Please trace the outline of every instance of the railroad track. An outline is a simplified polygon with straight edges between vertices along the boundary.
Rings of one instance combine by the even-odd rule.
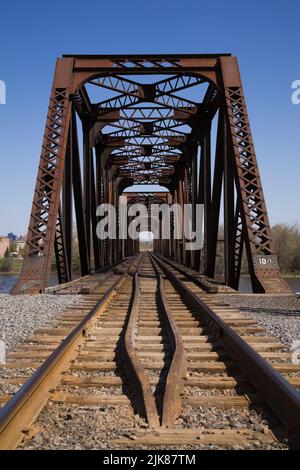
[[[8,355],[8,362],[2,367],[11,373],[9,377],[0,379],[0,384],[8,388],[24,384],[12,398],[8,393],[1,396],[1,402],[5,405],[0,412],[0,448],[30,447],[38,430],[58,436],[58,445],[66,448],[66,431],[70,433],[69,420],[73,425],[74,434],[79,417],[82,436],[77,439],[85,445],[91,434],[99,432],[104,447],[111,448],[177,448],[231,448],[284,447],[288,437],[291,448],[298,446],[300,419],[300,365],[290,363],[290,356],[278,340],[269,336],[251,319],[220,300],[205,284],[197,282],[190,272],[185,273],[173,264],[157,256],[145,254],[137,258],[125,261],[111,272],[78,280],[58,293],[83,293],[86,300],[58,319],[55,327],[39,330],[14,352]],[[261,420],[261,426],[252,425],[248,415],[266,416],[267,421]],[[97,438],[86,447],[100,447]]]

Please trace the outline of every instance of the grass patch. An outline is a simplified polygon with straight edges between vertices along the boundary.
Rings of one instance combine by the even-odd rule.
[[[18,273],[21,271],[23,260],[21,259],[5,257],[4,258],[0,258],[0,273],[11,274]]]

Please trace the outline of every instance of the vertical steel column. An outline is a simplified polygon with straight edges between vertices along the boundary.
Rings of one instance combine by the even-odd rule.
[[[165,244],[162,236],[163,230],[163,225],[162,214],[160,214],[159,219],[159,235],[160,251],[163,256],[166,256],[165,249]]]
[[[211,209],[211,134],[210,136],[211,128],[211,121],[206,121],[204,125],[204,133],[203,137],[202,146],[203,170],[204,174],[203,181],[204,186],[203,190],[204,194],[204,253],[204,273],[207,274],[208,269],[209,255],[208,250],[209,236],[209,232]]]
[[[192,193],[191,197],[192,201],[192,231],[195,232],[196,228],[196,208],[198,195],[197,194],[197,176],[198,171],[197,158],[198,157],[197,152],[198,148],[196,145],[193,149],[191,165],[191,173],[192,189]],[[195,270],[199,270],[200,254],[200,250],[193,250],[191,254],[191,265]]]
[[[226,124],[225,128],[224,139],[224,259],[225,279],[225,283],[230,286],[234,286],[234,227],[235,223],[234,216],[234,190],[233,167],[233,157],[231,153],[231,148],[228,144],[228,130]]]
[[[94,262],[95,270],[100,269],[100,259],[99,240],[96,233],[97,221],[96,210],[97,206],[96,201],[96,188],[95,179],[94,158],[93,151],[91,148],[91,154],[90,169],[91,173],[90,177],[91,191],[91,211],[92,233],[93,246]]]
[[[191,203],[191,186],[190,173],[189,168],[185,168],[184,177],[184,203],[190,205]],[[184,250],[185,255],[184,264],[190,267],[191,265],[191,251],[185,248],[185,252]],[[191,227],[192,223],[192,219],[187,222],[191,225],[188,226]]]
[[[67,149],[66,153],[63,183],[62,192],[62,210],[61,214],[62,218],[62,228],[63,232],[64,242],[66,253],[65,259],[67,264],[68,280],[72,280],[72,249],[73,235],[72,231],[73,223],[73,212],[72,175],[72,169],[73,165],[71,148],[72,144],[72,124],[73,116],[71,115],[70,121],[70,125]]]
[[[105,167],[102,171],[102,198],[104,203],[110,202],[108,200],[108,172],[106,168]],[[108,239],[104,239],[106,240],[103,240],[103,265],[106,266],[109,264],[108,255],[108,251],[109,247],[108,243]]]
[[[179,192],[178,194],[179,198],[179,202],[181,209],[181,216],[182,240],[180,240],[180,262],[181,264],[185,264],[185,237],[184,216],[184,198],[183,185],[183,181],[180,177],[179,182]]]
[[[127,255],[127,239],[121,238],[120,243],[121,244],[120,251],[120,255],[121,259],[124,259]],[[127,221],[127,214],[125,214],[125,210],[123,202],[123,197],[119,196],[118,197],[118,208],[119,206],[118,215],[119,220],[120,220],[121,212],[126,218]],[[127,238],[128,236],[128,226],[125,226]],[[125,227],[122,227],[122,231],[123,229]]]
[[[214,278],[215,274],[215,268],[217,249],[218,232],[222,187],[224,160],[224,125],[225,127],[224,114],[221,107],[219,111],[217,134],[216,152],[215,156],[213,190],[212,197],[210,223],[208,234],[208,246],[207,248],[208,252],[207,275],[210,277]]]
[[[178,184],[174,192],[174,200],[176,205],[175,208],[176,211],[175,220],[176,237],[175,242],[175,259],[179,264],[181,260],[180,253],[180,241],[178,238],[178,236],[180,228],[181,221],[179,219],[179,212],[178,207],[179,203],[178,186]]]
[[[78,139],[75,108],[73,104],[72,113],[72,126],[71,149],[73,171],[72,172],[72,179],[73,185],[74,201],[76,220],[79,251],[81,271],[82,276],[89,274],[89,266],[86,247],[86,233],[83,198],[82,183]]]
[[[198,203],[203,205],[204,207],[204,199],[205,201],[204,193],[204,189],[205,185],[204,181],[205,177],[204,168],[204,158],[203,143],[203,139],[202,139],[200,151],[199,173],[198,176]],[[201,252],[200,250],[199,259],[199,269],[201,272],[204,268],[203,263],[204,256],[204,252],[205,234],[204,235],[203,246]],[[203,213],[203,219],[205,216],[204,211]],[[204,225],[203,223],[203,227],[204,229]]]
[[[62,218],[61,209],[59,206],[57,221],[56,226],[56,230],[54,247],[58,279],[59,284],[61,284],[70,281],[69,266],[66,257],[67,250],[65,241],[63,228],[62,223]]]
[[[99,145],[96,145],[95,149],[96,157],[96,201],[97,207],[101,205],[103,202],[103,183],[102,179],[101,158],[101,149]],[[99,258],[99,267],[102,268],[104,267],[104,259],[103,244],[103,240],[99,239],[98,238]]]
[[[232,257],[233,259],[233,264],[234,278],[232,283],[232,287],[237,290],[239,286],[240,275],[241,269],[243,250],[244,239],[243,232],[243,226],[240,214],[240,208],[239,201],[237,201],[235,214],[234,229],[234,245],[233,243],[234,252]]]
[[[133,256],[134,254],[134,239],[129,238],[127,239],[128,245],[128,256]],[[128,216],[128,224],[129,224],[134,220],[134,216]]]
[[[174,256],[175,249],[174,248],[174,213],[172,212],[170,212],[170,231],[169,248],[169,252],[168,256],[172,259]],[[168,198],[168,202],[170,208],[170,206],[172,207],[174,203],[174,193],[171,193]]]
[[[115,250],[115,261],[119,260],[120,258],[121,245],[120,236],[119,226],[120,222],[119,217],[119,199],[118,188],[115,188],[114,195],[114,204],[116,212],[116,231]]]
[[[92,173],[91,166],[92,162],[91,147],[90,138],[91,124],[89,120],[85,120],[82,127],[83,135],[83,170],[84,192],[84,213],[85,217],[86,237],[86,244],[87,256],[88,260],[89,272],[91,269],[91,181]]]
[[[117,190],[118,189],[114,188],[113,193],[113,205],[115,209],[116,213],[116,239],[112,240],[113,250],[113,262],[117,261],[118,257],[118,239],[119,231],[118,226],[119,228],[118,213],[117,194]]]
[[[113,205],[113,186],[112,179],[110,173],[110,171],[108,171],[108,182],[107,180],[108,188],[108,203],[111,205]],[[108,264],[112,264],[113,262],[113,239],[112,241],[109,237],[107,240],[108,252]]]

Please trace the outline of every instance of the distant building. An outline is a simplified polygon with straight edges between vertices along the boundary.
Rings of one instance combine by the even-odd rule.
[[[13,233],[11,231],[7,236],[11,242],[14,241],[16,241],[17,237],[18,236]]]
[[[25,244],[25,239],[23,239],[25,238],[21,239],[20,238],[15,241],[16,247],[16,251],[19,252],[24,248]]]
[[[0,258],[4,257],[6,250],[9,249],[10,244],[10,240],[9,237],[4,236],[0,236]]]

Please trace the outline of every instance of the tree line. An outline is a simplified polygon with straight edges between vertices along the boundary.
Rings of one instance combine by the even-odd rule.
[[[283,273],[300,273],[300,230],[299,225],[295,224],[295,225],[278,224],[274,226],[273,225],[272,230],[273,238],[277,255],[279,267]]]
[[[300,274],[300,228],[297,224],[291,225],[281,223],[273,226],[271,230],[279,267],[281,272],[285,274],[297,275]],[[247,274],[248,270],[248,263],[244,249],[242,264],[242,274]]]
[[[279,267],[282,273],[293,275],[300,275],[300,228],[298,224],[290,225],[281,223],[273,226],[272,229],[272,233],[275,249],[277,256]],[[216,273],[220,275],[224,275],[224,231],[222,225],[219,231],[218,239],[219,239],[216,264]],[[242,261],[241,273],[245,275],[248,274],[248,263],[245,251],[244,249]]]

